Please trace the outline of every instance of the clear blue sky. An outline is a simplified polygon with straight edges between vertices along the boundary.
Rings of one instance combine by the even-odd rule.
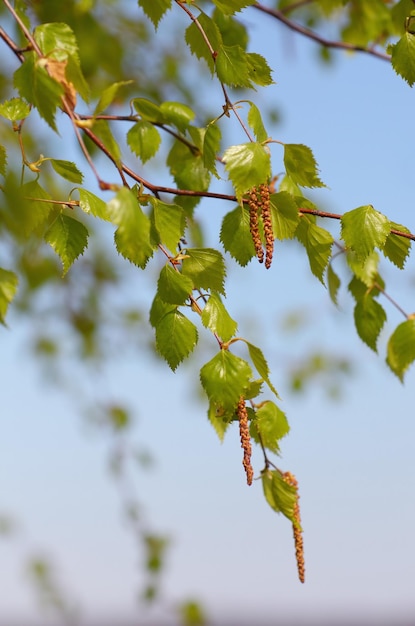
[[[165,579],[166,596],[173,601],[190,595],[201,600],[217,623],[278,624],[409,624],[415,623],[415,552],[412,529],[415,522],[413,490],[415,475],[414,369],[410,370],[403,387],[384,365],[386,334],[381,338],[378,357],[362,344],[354,332],[352,306],[344,287],[336,310],[323,287],[313,278],[296,244],[277,244],[274,267],[268,272],[254,263],[245,272],[231,264],[227,289],[231,310],[241,322],[240,333],[257,341],[269,358],[292,430],[282,447],[281,467],[295,473],[300,483],[307,584],[297,582],[290,524],[273,513],[264,501],[259,483],[246,488],[237,432],[230,430],[221,446],[189,381],[198,379],[197,368],[185,366],[173,374],[161,363],[137,352],[115,360],[104,376],[85,382],[91,395],[99,398],[102,388],[116,399],[125,397],[138,417],[134,439],[151,449],[157,461],[154,470],[136,474],[137,495],[152,526],[173,536]],[[106,468],[109,439],[88,427],[75,406],[46,383],[27,353],[27,329],[11,314],[9,330],[2,329],[2,399],[0,453],[0,511],[17,518],[21,531],[0,545],[0,624],[10,615],[33,624],[36,605],[22,572],[25,557],[33,552],[50,556],[63,587],[91,619],[134,616],[136,590],[140,580],[136,545],[122,518],[118,491]],[[415,232],[413,197],[413,91],[382,61],[362,55],[335,54],[335,63],[327,69],[316,62],[318,48],[252,12],[247,19],[258,21],[252,32],[252,49],[263,53],[275,69],[276,85],[251,96],[259,104],[275,105],[281,112],[282,123],[269,131],[280,141],[305,143],[313,149],[328,188],[315,196],[327,211],[344,212],[368,203]],[[320,348],[354,359],[354,374],[343,383],[341,402],[332,402],[318,385],[296,398],[289,393],[287,372],[307,350]],[[415,311],[413,254],[403,277],[385,264],[387,290],[407,311]],[[302,311],[309,321],[299,338],[283,328],[282,321],[290,310]],[[204,203],[199,210],[209,215],[213,246],[216,240],[215,226],[229,207],[218,203]],[[385,302],[390,321],[389,332],[402,318]],[[68,363],[68,379],[77,374]],[[260,455],[256,456],[256,472],[261,469]],[[143,287],[143,300],[152,297]],[[275,147],[275,170],[280,155]]]

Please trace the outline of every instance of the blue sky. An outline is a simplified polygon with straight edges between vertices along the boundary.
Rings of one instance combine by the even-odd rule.
[[[205,404],[197,399],[198,370],[186,365],[173,374],[160,362],[140,352],[115,359],[103,377],[99,374],[84,382],[91,397],[100,398],[103,384],[108,397],[127,399],[138,419],[133,439],[150,449],[157,461],[153,470],[137,472],[134,483],[150,524],[173,537],[165,578],[165,594],[172,602],[190,595],[201,600],[218,624],[224,623],[305,624],[329,623],[371,624],[412,623],[415,618],[413,525],[415,521],[414,489],[414,369],[410,370],[403,387],[383,363],[388,333],[403,319],[385,302],[390,322],[376,356],[359,341],[354,330],[352,305],[344,287],[336,310],[326,291],[309,272],[308,264],[295,243],[277,244],[273,268],[269,271],[254,263],[245,272],[231,263],[227,288],[230,309],[240,321],[240,334],[257,341],[267,355],[292,429],[282,446],[281,468],[294,472],[300,484],[306,563],[306,585],[297,582],[290,523],[274,514],[264,501],[259,483],[246,487],[237,432],[230,430],[222,446],[207,421]],[[34,624],[36,603],[22,573],[28,553],[49,555],[68,597],[77,601],[88,619],[134,616],[136,591],[141,579],[136,545],[122,517],[119,494],[106,469],[110,439],[86,423],[77,406],[43,380],[27,350],[28,329],[11,313],[8,329],[0,330],[3,354],[0,459],[1,511],[15,517],[20,526],[15,536],[0,544],[1,620],[10,615]],[[328,187],[314,196],[325,210],[341,213],[368,203],[415,232],[413,205],[413,91],[383,62],[367,56],[335,53],[333,66],[325,67],[316,62],[317,47],[255,14],[258,25],[252,31],[252,49],[263,53],[275,69],[276,85],[251,96],[260,105],[275,105],[281,112],[281,124],[268,130],[278,140],[311,146]],[[321,348],[354,361],[353,374],[343,382],[341,402],[331,401],[317,383],[298,397],[289,392],[287,371],[300,361],[302,353]],[[413,254],[403,276],[384,263],[388,292],[409,312],[415,310]],[[229,205],[203,203],[199,210],[207,215],[213,246],[217,243],[217,227]],[[282,322],[289,311],[301,311],[308,321],[298,336],[285,330]],[[134,285],[148,301],[152,297],[139,274]],[[205,360],[216,350],[206,342]],[[256,474],[262,468],[260,456],[256,453]],[[278,170],[278,146],[272,154]],[[68,363],[68,377],[77,375]]]

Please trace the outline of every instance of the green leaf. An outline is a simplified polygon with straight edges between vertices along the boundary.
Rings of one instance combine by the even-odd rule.
[[[263,489],[265,498],[272,509],[278,513],[282,513],[284,515],[295,524],[297,523],[295,518],[294,511],[297,499],[297,492],[296,488],[284,481],[282,474],[279,470],[275,470],[265,469],[261,474]]]
[[[261,350],[256,346],[245,340],[243,340],[246,344],[248,348],[249,354],[252,361],[259,374],[269,387],[274,394],[279,397],[277,391],[271,382],[269,376],[269,367],[267,362]]]
[[[153,248],[150,238],[150,232],[151,226],[149,218],[144,214],[134,194],[128,189],[123,187],[107,205],[107,211],[110,219],[118,228],[115,234],[115,241],[117,250],[122,256],[143,269],[153,254]]]
[[[16,293],[18,285],[18,279],[17,275],[13,272],[0,268],[0,323],[5,324],[5,319],[7,312],[8,308],[14,297]]]
[[[185,276],[177,270],[167,263],[162,269],[158,281],[158,293],[162,300],[169,304],[180,305],[184,304],[193,290],[193,285],[191,279]]]
[[[242,144],[229,147],[225,152],[223,156],[223,160],[225,164],[225,168],[229,174],[229,178],[234,186],[238,200],[241,200],[243,194],[253,187],[265,183],[269,179],[271,172],[271,167],[269,150],[260,143],[250,142],[251,143]]]
[[[106,120],[100,120],[94,120],[94,132],[99,138],[102,142],[116,163],[120,164],[121,155],[120,148],[118,143],[115,139],[108,123]]]
[[[82,223],[64,214],[60,214],[47,230],[44,236],[45,241],[50,244],[53,249],[60,257],[63,265],[63,275],[65,275],[75,260],[82,255],[88,244],[88,231]]]
[[[139,5],[150,19],[153,23],[156,30],[159,22],[165,13],[171,8],[172,0],[138,0]]]
[[[19,98],[15,97],[0,104],[0,115],[9,120],[13,122],[24,119],[29,116],[30,112],[30,108],[28,104],[23,100]]]
[[[132,152],[138,156],[141,160],[144,163],[156,155],[161,143],[161,137],[157,129],[149,121],[141,119],[130,128],[127,134],[127,142]]]
[[[195,115],[194,111],[188,106],[179,102],[169,101],[165,101],[160,106],[160,110],[164,118],[166,124],[174,125],[180,132],[184,133],[192,120],[194,119]]]
[[[199,59],[204,59],[206,62],[212,74],[214,73],[215,64],[211,53],[207,44],[195,22],[192,22],[190,26],[186,29],[185,35],[185,39],[192,53]],[[219,29],[213,20],[204,13],[202,11],[198,17],[198,21],[211,45],[212,49],[217,52],[222,44],[222,38]]]
[[[6,150],[3,145],[0,144],[0,174],[4,176],[5,176],[6,172],[7,159],[7,155]]]
[[[19,92],[20,96],[36,107],[39,113],[54,131],[57,131],[55,120],[55,115],[57,107],[61,105],[61,98],[64,93],[64,89],[61,84],[49,76],[43,63],[44,59],[39,60],[34,52],[28,52],[25,56],[25,60],[18,70],[14,73],[14,85]]]
[[[275,453],[279,453],[279,440],[288,434],[290,428],[286,417],[283,411],[274,403],[270,401],[265,401],[256,411],[256,415],[255,419],[251,421],[250,433],[253,438],[257,443],[261,442],[264,447]]]
[[[391,233],[387,237],[383,250],[383,254],[394,264],[401,269],[403,269],[411,248],[411,239]],[[409,229],[402,225],[390,222],[391,230],[396,230],[405,233],[410,234]]]
[[[231,422],[230,413],[224,413],[223,409],[218,409],[215,403],[209,403],[208,414],[208,418],[210,422],[215,430],[221,442],[223,441],[225,433]],[[233,410],[231,414],[233,417]]]
[[[287,174],[293,182],[300,186],[313,188],[325,186],[318,176],[317,164],[310,148],[301,144],[284,144],[284,162]]]
[[[377,247],[382,249],[390,232],[391,224],[387,217],[377,211],[370,205],[365,205],[355,209],[344,214],[341,219],[341,235],[347,247],[354,251],[358,257],[363,260]]]
[[[201,320],[204,326],[220,337],[225,342],[229,340],[235,333],[237,329],[237,324],[230,316],[218,294],[212,293],[202,311]]]
[[[103,91],[95,108],[94,115],[98,115],[108,108],[110,104],[114,101],[120,88],[130,84],[134,81],[129,80],[127,81],[122,81],[116,82],[112,84]]]
[[[86,213],[103,220],[111,221],[110,217],[107,210],[107,204],[100,198],[95,195],[91,192],[87,190],[83,189],[79,189],[79,195],[80,199],[79,201],[81,209]]]
[[[174,371],[181,362],[193,351],[198,339],[198,335],[196,327],[191,321],[176,309],[165,314],[158,322],[155,329],[156,335],[156,346],[157,350],[166,361],[172,370]]]
[[[255,4],[255,0],[213,0],[213,2],[219,10],[223,12],[226,15],[232,15],[246,7]]]
[[[71,28],[65,23],[52,22],[39,25],[35,28],[34,37],[44,56],[50,57],[59,61],[65,61],[69,55],[78,60],[78,46],[75,35]]]
[[[164,123],[164,118],[162,114],[158,105],[149,100],[145,98],[135,98],[132,102],[135,109],[140,115],[144,119],[153,122],[160,123]]]
[[[249,212],[245,205],[239,205],[232,211],[226,214],[223,219],[220,234],[220,239],[226,251],[230,253],[233,258],[242,266],[246,266],[249,261],[255,256],[255,250],[250,230],[250,221]]]
[[[296,204],[292,195],[285,191],[281,191],[270,195],[270,205],[273,225],[273,229],[275,237],[281,240],[294,237],[294,235],[300,220],[300,216]]]
[[[339,277],[334,271],[331,262],[327,268],[327,281],[329,293],[331,300],[337,307],[338,303],[337,298],[338,291],[340,287],[341,282]]]
[[[346,258],[349,266],[357,278],[369,288],[373,287],[375,283],[379,283],[383,288],[383,282],[378,273],[379,257],[378,253],[374,251],[369,254],[363,261],[353,251],[348,251]]]
[[[219,47],[216,59],[216,72],[218,77],[221,82],[232,87],[252,88],[251,67],[249,62],[247,53],[238,45],[229,46],[221,44]]]
[[[221,132],[219,127],[211,123],[207,128],[204,136],[203,145],[203,165],[218,178],[219,177],[216,166],[217,155],[220,149],[221,139]]]
[[[183,261],[182,268],[183,274],[191,278],[195,289],[207,289],[224,294],[224,283],[226,272],[224,260],[219,251],[209,248],[186,248],[186,257]]]
[[[149,317],[149,321],[153,328],[156,328],[159,323],[164,316],[168,313],[174,312],[177,308],[177,306],[168,304],[160,297],[159,293],[156,293],[151,306]]]
[[[218,409],[222,409],[226,412],[230,411],[234,411],[236,406],[248,385],[249,381],[252,376],[252,371],[248,363],[244,360],[227,351],[222,349],[215,357],[201,368],[200,375],[202,385],[209,399]]]
[[[399,325],[390,337],[387,348],[387,363],[392,371],[397,375],[399,379],[403,382],[405,372],[415,359],[415,317],[413,314],[409,319]]]
[[[186,222],[183,209],[177,205],[165,203],[152,197],[150,201],[153,207],[153,218],[155,228],[160,238],[160,242],[164,244],[174,254],[177,249],[179,241],[183,237],[186,225]]]
[[[260,143],[264,141],[268,138],[268,134],[264,126],[262,119],[261,114],[258,108],[254,103],[250,102],[250,106],[247,118],[248,123],[255,135],[256,139]]]
[[[249,76],[252,81],[256,84],[262,86],[267,86],[273,84],[272,75],[272,71],[267,62],[265,58],[261,55],[257,53],[247,53],[246,58],[248,65]]]
[[[328,231],[318,226],[303,215],[299,222],[295,235],[298,240],[304,245],[307,253],[311,271],[324,285],[324,280],[323,276],[331,256],[331,250],[333,242],[333,237]]]
[[[43,200],[48,200],[52,197],[35,180],[15,188],[9,186],[9,181],[6,182],[5,190],[8,206],[3,217],[8,228],[20,239],[24,239],[36,233],[42,236],[52,210],[55,206]]]
[[[83,179],[83,175],[74,163],[66,160],[50,159],[51,164],[56,173],[63,177],[65,179],[78,184],[82,183]]]
[[[399,75],[412,87],[415,82],[415,35],[407,31],[397,43],[389,47],[389,51],[391,54],[391,59],[392,65],[396,73]]]
[[[211,174],[204,164],[204,160],[201,154],[196,155],[185,145],[179,141],[175,141],[169,153],[167,160],[167,164],[174,179],[179,188],[202,191],[207,190],[210,182]],[[199,197],[196,201],[200,201]]]
[[[386,321],[387,316],[382,306],[369,294],[368,294],[357,302],[354,311],[354,318],[357,331],[359,336],[373,351],[377,352],[377,341],[380,333]]]

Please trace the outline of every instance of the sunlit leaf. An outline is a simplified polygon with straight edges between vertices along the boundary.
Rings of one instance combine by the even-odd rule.
[[[156,339],[156,347],[161,356],[165,359],[169,366],[174,371],[178,366],[193,350],[197,343],[198,337],[196,326],[178,310],[174,309],[163,316],[158,322],[155,327]]]
[[[195,248],[187,248],[182,267],[183,274],[191,278],[196,289],[209,289],[224,294],[224,282],[226,273],[224,260],[220,252],[214,249],[208,248],[199,249]]]
[[[150,19],[153,23],[156,29],[161,19],[167,11],[171,8],[172,0],[138,0],[139,5]]]
[[[283,437],[287,435],[290,429],[286,416],[276,404],[270,401],[265,401],[256,411],[256,417],[251,423],[250,431],[253,438],[257,443],[261,442],[264,447],[275,453],[279,453],[279,442]]]
[[[326,230],[320,227],[314,223],[305,216],[302,216],[294,236],[304,245],[307,253],[312,273],[324,284],[324,273],[330,259],[333,240],[332,235]]]
[[[245,266],[255,255],[255,250],[250,230],[250,221],[249,212],[245,205],[238,205],[235,209],[224,216],[220,233],[220,239],[225,249],[241,266]]]
[[[130,128],[127,134],[127,142],[132,152],[138,156],[141,160],[144,163],[156,155],[161,143],[161,139],[160,134],[153,124],[145,120],[140,120]]]
[[[74,163],[69,161],[57,159],[49,159],[54,171],[67,180],[74,183],[80,184],[83,180],[83,175]]]
[[[305,187],[325,187],[324,183],[319,179],[317,165],[314,156],[310,148],[301,144],[284,144],[284,162],[287,174],[295,184]]]
[[[82,223],[64,214],[60,214],[50,226],[44,236],[46,242],[50,244],[54,251],[58,254],[61,259],[63,267],[63,274],[66,274],[70,267],[77,258],[82,255],[88,244],[88,231]]]
[[[360,337],[372,350],[377,351],[377,341],[380,333],[386,321],[386,313],[382,306],[369,294],[368,294],[357,302],[354,311],[354,318],[357,331]]]
[[[209,297],[207,302],[204,307],[202,313],[201,318],[203,325],[219,336],[224,341],[228,341],[235,334],[237,327],[237,323],[232,319],[218,294],[212,293]]]
[[[387,363],[392,371],[393,371],[403,383],[404,375],[409,367],[415,360],[415,316],[411,316],[411,318],[400,324],[394,331],[389,340],[387,348]]]
[[[250,142],[251,143],[242,144],[229,147],[225,152],[223,156],[223,160],[230,179],[234,186],[237,197],[241,199],[244,194],[253,187],[264,183],[269,179],[271,171],[271,167],[269,150],[260,143]]]
[[[294,523],[296,522],[294,513],[294,509],[297,499],[297,493],[296,489],[285,481],[280,471],[267,469],[261,473],[263,489],[265,498],[272,509],[278,513],[281,513]]]
[[[252,370],[247,362],[226,350],[220,350],[212,360],[207,363],[201,368],[200,375],[202,385],[210,401],[218,407],[222,407],[224,411],[233,411],[248,384],[249,380],[252,376]]]
[[[384,215],[377,211],[370,205],[366,205],[345,213],[341,219],[341,233],[346,246],[354,251],[359,258],[364,259],[377,247],[382,249],[390,232],[391,226],[390,221]]]
[[[19,98],[13,98],[0,104],[0,115],[7,119],[11,121],[16,121],[24,119],[30,114],[30,108],[28,104],[23,100]]]
[[[18,284],[18,277],[14,272],[0,268],[0,323],[5,324],[5,319],[8,308],[10,304],[14,298],[17,290]]]
[[[157,285],[158,285],[158,293],[162,300],[168,303],[178,305],[184,304],[192,292],[193,287],[192,280],[173,268],[171,265],[167,264],[161,270]]]

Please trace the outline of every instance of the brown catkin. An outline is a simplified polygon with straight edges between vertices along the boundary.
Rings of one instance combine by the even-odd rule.
[[[264,184],[260,185],[261,203],[261,215],[263,222],[266,246],[266,251],[265,266],[268,270],[271,267],[274,247],[274,239],[270,206],[270,191],[268,185]]]
[[[259,230],[259,220],[258,213],[259,201],[256,187],[254,187],[250,190],[248,204],[249,208],[250,220],[250,230],[255,249],[256,255],[261,264],[264,260],[264,254],[260,235]]]
[[[301,527],[298,487],[298,483],[294,475],[289,472],[284,472],[283,477],[284,481],[296,489],[296,502],[294,506],[294,518],[296,523],[293,526],[293,533],[295,546],[295,550],[298,574],[300,582],[305,583],[305,569],[304,550],[303,539]]]
[[[245,399],[242,395],[237,406],[237,413],[239,421],[240,438],[243,451],[243,466],[245,470],[248,485],[252,484],[254,472],[251,463],[251,457],[252,451],[250,434],[249,431],[248,414],[245,403]]]

